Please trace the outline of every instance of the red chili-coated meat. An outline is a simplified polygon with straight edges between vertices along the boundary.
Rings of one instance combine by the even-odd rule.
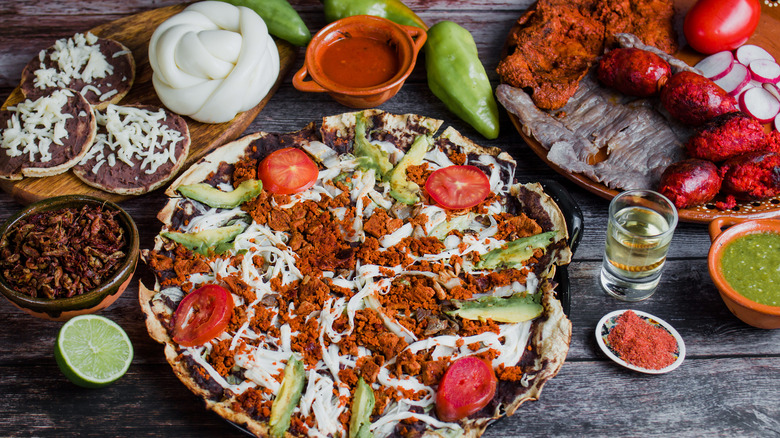
[[[780,152],[780,131],[773,130],[765,136],[764,144],[762,149],[769,152]]]
[[[692,72],[684,71],[673,75],[667,82],[660,94],[660,100],[666,110],[676,119],[688,125],[699,126],[715,116],[737,110],[736,100],[711,80]]]
[[[694,135],[686,142],[686,151],[689,157],[698,158],[715,162],[720,162],[743,153],[758,150],[763,150],[766,142],[763,127],[759,121],[741,112],[730,112],[713,118],[700,127]]]
[[[760,200],[780,195],[780,153],[774,152],[750,152],[727,160],[720,168],[720,173],[723,178],[722,193],[733,195],[738,199],[749,200]]]
[[[721,185],[721,178],[718,172],[718,168],[712,162],[699,159],[686,159],[671,165],[665,170],[661,178],[659,192],[671,200],[677,208],[685,208],[706,203],[713,199],[720,189]]]
[[[598,78],[604,85],[615,89],[626,95],[645,97],[651,96],[659,92],[672,74],[669,64],[659,56],[651,52],[635,48],[618,48],[606,53],[601,59],[598,65],[597,74]]]

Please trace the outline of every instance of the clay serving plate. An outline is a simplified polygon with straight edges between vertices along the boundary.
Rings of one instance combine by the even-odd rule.
[[[400,25],[380,17],[365,15],[357,15],[338,20],[321,29],[312,39],[307,47],[304,65],[293,77],[293,84],[296,89],[306,92],[326,92],[338,102],[346,106],[359,109],[375,107],[385,102],[397,93],[414,68],[418,54],[427,39],[426,31],[418,27]],[[399,63],[399,68],[395,75],[385,82],[372,87],[360,88],[345,85],[335,81],[324,73],[322,63],[323,55],[330,44],[342,39],[355,37],[369,38],[388,43],[396,49]],[[307,76],[311,76],[311,80],[306,80]]]
[[[611,312],[604,316],[599,322],[596,327],[595,332],[597,343],[603,352],[611,359],[617,363],[629,369],[643,373],[650,374],[661,374],[669,372],[680,366],[685,358],[686,348],[683,340],[677,331],[668,323],[648,313],[636,310],[632,310],[638,317],[655,326],[662,328],[672,335],[676,341],[678,346],[678,351],[676,355],[676,360],[670,365],[664,368],[658,369],[649,369],[636,366],[629,363],[620,358],[608,343],[607,339],[611,331],[617,323],[618,318],[628,309],[623,309]]]
[[[736,239],[748,234],[759,233],[780,233],[780,219],[758,219],[750,220],[739,218],[724,217],[713,220],[709,226],[709,231],[712,242],[708,256],[708,266],[710,275],[727,307],[737,318],[754,327],[766,329],[775,329],[780,328],[780,306],[773,306],[757,303],[743,296],[733,289],[726,281],[720,268],[720,261],[725,247]]]
[[[758,219],[776,216],[780,214],[780,196],[759,201],[740,201],[734,208],[723,210],[717,208],[714,202],[678,210],[680,222],[702,223],[706,224],[717,217],[728,217]],[[580,173],[573,173],[559,167],[547,159],[548,150],[530,135],[526,134],[520,121],[513,113],[507,112],[509,119],[531,150],[538,156],[552,169],[586,190],[609,201],[623,190],[615,190]],[[761,16],[757,30],[749,39],[748,44],[755,44],[769,51],[776,59],[780,59],[780,7],[776,7],[779,3],[775,0],[763,0],[761,7]],[[697,0],[674,0],[675,12],[675,21],[681,26],[683,17]],[[693,66],[705,56],[694,51],[686,45],[674,55]],[[604,157],[593,157],[600,162]],[[724,199],[719,196],[715,201]],[[681,27],[677,30],[681,36]]]
[[[97,312],[111,305],[126,289],[134,273],[139,255],[139,235],[136,225],[128,213],[112,202],[86,195],[67,195],[47,199],[32,204],[8,219],[0,228],[0,236],[4,235],[12,227],[24,218],[37,213],[65,208],[80,208],[85,205],[105,208],[119,212],[117,217],[127,237],[126,257],[108,281],[89,292],[69,298],[37,298],[16,291],[0,276],[0,292],[13,304],[31,315],[44,319],[64,321],[78,315]]]

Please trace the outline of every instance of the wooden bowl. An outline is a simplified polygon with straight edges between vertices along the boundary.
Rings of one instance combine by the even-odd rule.
[[[719,291],[721,297],[731,312],[742,321],[757,328],[770,329],[780,328],[780,306],[772,306],[755,302],[741,295],[730,286],[725,279],[720,266],[724,248],[736,239],[749,234],[760,233],[775,233],[780,234],[780,219],[764,219],[748,220],[735,218],[723,217],[714,219],[709,226],[709,233],[713,241],[708,256],[708,268],[712,279]]]
[[[319,31],[312,39],[307,48],[304,65],[293,77],[293,84],[296,89],[306,92],[326,92],[338,102],[346,106],[359,109],[375,107],[385,102],[397,93],[414,68],[418,54],[427,39],[425,30],[412,26],[400,25],[384,18],[366,15],[357,15],[344,18],[331,23]],[[326,74],[323,68],[323,55],[330,46],[338,41],[358,37],[367,38],[392,46],[397,53],[398,69],[390,79],[377,85],[362,87],[351,86],[339,82]],[[304,80],[311,75],[311,81]]]
[[[116,204],[99,198],[83,195],[67,195],[43,200],[30,205],[7,220],[0,228],[0,236],[5,235],[7,231],[21,220],[37,213],[66,208],[80,208],[85,205],[97,207],[102,206],[112,211],[118,211],[117,219],[124,230],[127,241],[124,259],[108,281],[94,289],[83,294],[67,298],[37,298],[17,291],[0,276],[0,292],[13,304],[31,315],[48,320],[64,321],[78,315],[97,312],[111,305],[126,289],[135,271],[139,254],[139,236],[137,228],[132,218]]]

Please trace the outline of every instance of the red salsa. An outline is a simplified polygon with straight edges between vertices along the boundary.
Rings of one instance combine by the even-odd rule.
[[[356,88],[369,88],[386,82],[396,75],[400,67],[396,48],[387,42],[365,37],[350,37],[340,39],[328,45],[323,52],[320,64],[325,75],[333,81],[345,86]]]

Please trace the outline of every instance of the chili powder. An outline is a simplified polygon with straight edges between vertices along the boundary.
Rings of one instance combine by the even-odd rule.
[[[647,369],[659,370],[672,364],[676,359],[675,355],[678,351],[678,346],[674,337],[665,329],[653,325],[638,316],[633,310],[628,310],[619,317],[615,326],[609,334],[607,340],[610,346],[620,358],[633,365]]]

